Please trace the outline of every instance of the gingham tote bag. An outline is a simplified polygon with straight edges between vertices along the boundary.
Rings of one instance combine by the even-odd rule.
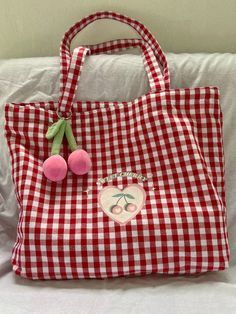
[[[228,266],[229,252],[227,234],[224,183],[224,160],[222,140],[222,115],[219,103],[219,92],[217,87],[171,89],[167,61],[158,43],[144,25],[128,17],[112,12],[98,12],[82,19],[67,31],[62,41],[60,53],[61,63],[60,96],[58,102],[10,103],[5,106],[6,125],[5,129],[11,158],[13,179],[19,207],[19,218],[16,242],[13,251],[12,262],[15,273],[24,277],[34,279],[57,279],[102,278],[153,273],[174,274],[188,274],[223,270]],[[140,47],[150,87],[147,93],[131,101],[114,102],[86,101],[75,101],[74,97],[86,55],[113,52],[132,47]],[[109,41],[101,44],[81,46],[70,52],[70,44],[75,35],[88,25],[98,19],[113,19],[127,24],[137,31],[141,38]],[[43,167],[50,158],[56,161],[48,168],[57,179],[53,180]],[[63,167],[59,169],[57,163],[60,158]],[[78,159],[71,159],[72,154],[78,155]],[[64,174],[60,177],[63,168]]]

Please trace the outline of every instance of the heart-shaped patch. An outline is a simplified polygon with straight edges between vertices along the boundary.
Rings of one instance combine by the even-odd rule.
[[[130,184],[125,189],[121,190],[114,186],[108,186],[101,190],[98,197],[99,204],[103,211],[112,219],[118,223],[122,225],[126,224],[138,214],[144,205],[146,198],[146,193],[144,189],[140,185],[136,184]]]

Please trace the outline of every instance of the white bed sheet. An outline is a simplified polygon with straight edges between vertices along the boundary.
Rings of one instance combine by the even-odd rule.
[[[59,61],[57,57],[4,60],[0,61],[0,313],[94,313],[98,314],[113,313],[182,313],[220,313],[236,313],[236,55],[230,54],[168,54],[172,87],[192,87],[213,85],[220,87],[221,95],[221,103],[224,119],[224,141],[226,168],[226,193],[228,213],[228,222],[231,252],[230,268],[226,271],[188,277],[184,276],[172,277],[157,275],[133,278],[123,278],[104,280],[44,281],[33,281],[22,279],[13,274],[10,263],[11,251],[16,236],[17,210],[10,174],[9,157],[3,132],[4,117],[3,112],[5,102],[35,101],[56,100],[58,96],[59,66]],[[129,100],[145,93],[148,89],[147,79],[140,56],[130,55],[120,55],[114,56],[100,55],[87,58],[78,91],[79,99],[102,100]]]

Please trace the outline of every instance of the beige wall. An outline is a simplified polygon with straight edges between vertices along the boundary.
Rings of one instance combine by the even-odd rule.
[[[141,20],[152,31],[165,51],[178,52],[236,52],[236,0],[124,0],[18,0],[0,0],[0,58],[47,56],[58,55],[59,42],[65,30],[71,25],[84,16],[99,10],[113,10]],[[89,26],[77,39],[77,43],[93,43],[110,39],[126,37],[133,35],[129,28],[114,22],[96,22],[96,27]]]

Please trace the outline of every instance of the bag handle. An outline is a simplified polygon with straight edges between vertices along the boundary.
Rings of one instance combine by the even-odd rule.
[[[146,42],[141,39],[135,38],[131,39],[121,39],[113,40],[97,44],[91,45],[86,45],[86,47],[90,49],[92,55],[93,54],[108,53],[125,50],[130,48],[134,48],[138,47],[141,48],[143,61],[148,77],[150,86],[150,92],[154,92],[156,91],[165,89],[165,82],[160,68],[157,60],[154,53],[150,47]]]
[[[87,54],[100,54],[98,53],[117,51],[122,50],[133,47],[140,47],[142,51],[143,62],[146,70],[149,81],[150,87],[150,92],[154,92],[161,89],[165,89],[165,83],[160,69],[157,61],[155,57],[154,53],[146,42],[140,39],[120,39],[112,41],[105,42],[98,44],[92,45],[88,45],[74,49],[70,61],[69,68],[65,71],[67,71],[67,75],[65,84],[63,87],[63,91],[59,100],[58,109],[58,113],[60,117],[65,116],[65,112],[67,117],[71,115],[71,107],[74,100],[75,95],[83,65]]]
[[[100,11],[102,12],[97,12],[86,17],[85,17],[71,27],[68,30],[63,37],[60,48],[61,69],[60,90],[62,95],[63,89],[65,85],[67,77],[67,72],[70,62],[71,55],[70,52],[70,46],[73,38],[88,25],[93,22],[100,19],[110,19],[119,21],[130,26],[140,35],[142,39],[148,43],[150,47],[153,51],[159,63],[162,68],[163,75],[166,89],[170,88],[170,83],[168,66],[166,58],[160,46],[154,36],[150,32],[143,24],[138,21],[121,14],[115,12],[109,11]]]
[[[86,54],[89,52],[89,49],[85,47],[79,47],[74,49],[71,57],[69,67],[67,73],[65,84],[65,86],[61,95],[59,99],[58,104],[57,114],[59,118],[65,117],[63,118],[68,119],[71,117],[71,109],[73,102],[75,93],[77,88],[78,82],[81,72],[82,65],[84,64]]]

